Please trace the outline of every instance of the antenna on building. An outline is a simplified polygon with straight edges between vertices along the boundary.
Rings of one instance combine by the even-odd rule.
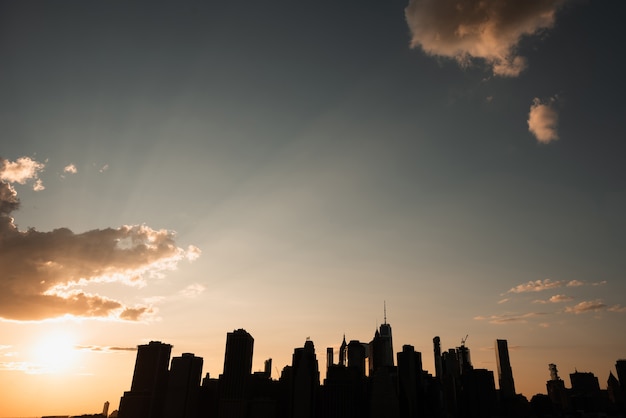
[[[384,301],[384,324],[387,324],[386,313],[386,301]]]

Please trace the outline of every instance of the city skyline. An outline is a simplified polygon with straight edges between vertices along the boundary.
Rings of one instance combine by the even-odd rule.
[[[393,351],[400,352],[406,343],[422,354],[423,368],[434,374],[433,337],[439,336],[442,351],[467,341],[475,368],[497,371],[494,340],[506,340],[517,393],[543,393],[550,363],[565,371],[594,372],[603,388],[615,360],[626,357],[626,338],[621,331],[626,315],[626,189],[625,61],[621,3],[580,0],[501,1],[497,0],[325,0],[304,4],[281,0],[231,2],[148,0],[86,2],[82,0],[0,0],[0,391],[9,401],[0,406],[0,417],[86,412],[128,392],[137,346],[155,340],[172,344],[172,356],[191,351],[203,359],[203,368],[215,376],[223,370],[224,334],[242,327],[254,337],[253,371],[265,369],[264,359],[272,358],[272,372],[292,362],[291,347],[301,347],[307,337],[316,342],[318,362],[328,346],[337,350],[343,339],[366,341],[388,320],[393,327]]]

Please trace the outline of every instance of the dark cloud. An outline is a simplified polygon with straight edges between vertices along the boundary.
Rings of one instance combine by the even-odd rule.
[[[566,0],[534,0],[514,1],[492,0],[410,0],[405,12],[406,19],[411,31],[411,46],[420,48],[431,55],[453,58],[463,65],[467,65],[475,58],[484,60],[492,69],[495,75],[516,77],[526,66],[526,60],[517,54],[516,49],[521,37],[535,34],[553,26],[556,11]]]
[[[185,250],[176,246],[173,231],[156,230],[144,225],[125,226],[93,230],[77,234],[66,228],[59,228],[49,232],[40,232],[32,228],[26,231],[19,231],[10,215],[19,205],[16,190],[9,184],[14,181],[23,183],[29,179],[37,180],[33,174],[15,169],[10,173],[6,173],[7,167],[15,167],[14,163],[0,160],[0,233],[0,318],[15,320],[39,320],[67,315],[82,317],[114,318],[123,320],[136,321],[153,312],[150,306],[125,306],[122,302],[99,295],[87,293],[82,289],[88,284],[95,282],[117,282],[137,286],[145,284],[145,277],[165,269],[173,269],[182,258],[195,259],[200,253],[195,246]]]

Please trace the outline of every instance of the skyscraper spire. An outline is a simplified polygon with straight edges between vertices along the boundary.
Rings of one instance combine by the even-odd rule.
[[[384,301],[384,324],[387,324],[386,315],[386,301]]]

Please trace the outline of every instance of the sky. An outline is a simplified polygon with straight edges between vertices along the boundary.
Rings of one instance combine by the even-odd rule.
[[[549,363],[556,363],[567,387],[574,370],[595,372],[603,389],[617,359],[626,357],[626,279],[626,173],[625,34],[622,28],[624,7],[619,1],[563,0],[501,1],[497,0],[195,1],[59,1],[1,0],[0,5],[0,389],[0,417],[94,413],[108,400],[114,410],[131,382],[137,346],[155,339],[173,345],[173,357],[188,351],[204,358],[204,372],[215,378],[222,372],[226,333],[244,327],[255,339],[253,369],[262,370],[264,359],[273,358],[273,379],[309,337],[314,342],[323,378],[326,347],[339,347],[343,337],[368,342],[385,318],[392,327],[395,352],[408,343],[423,354],[424,368],[433,374],[432,338],[440,335],[443,349],[458,347],[466,336],[474,367],[496,370],[494,340],[507,338],[517,391],[528,397],[545,391]]]

